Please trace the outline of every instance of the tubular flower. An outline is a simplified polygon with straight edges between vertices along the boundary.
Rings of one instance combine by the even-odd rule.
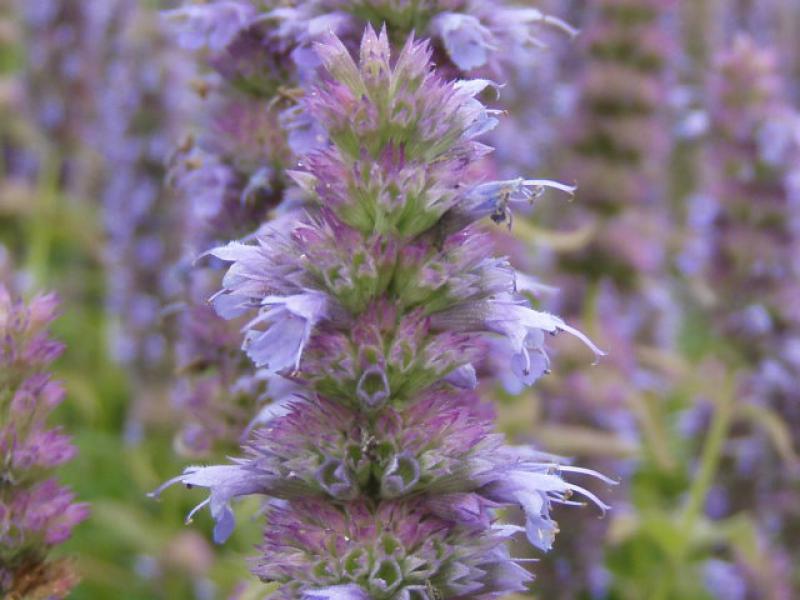
[[[549,548],[556,530],[550,509],[577,494],[605,509],[597,497],[561,476],[587,472],[526,448],[510,447],[494,431],[494,412],[474,393],[478,374],[472,363],[486,362],[484,336],[503,336],[514,349],[514,363],[530,384],[547,333],[570,331],[600,353],[586,338],[556,317],[531,309],[513,294],[532,285],[529,277],[519,277],[504,259],[493,258],[486,236],[471,225],[483,212],[459,225],[455,213],[466,214],[478,198],[492,195],[469,175],[469,166],[488,152],[475,138],[492,127],[495,116],[475,99],[487,82],[448,83],[432,72],[430,46],[410,39],[396,58],[391,57],[388,34],[366,29],[357,63],[340,40],[333,36],[316,49],[327,73],[302,104],[326,130],[330,144],[304,157],[293,177],[306,201],[306,213],[262,229],[249,244],[235,243],[210,251],[215,258],[232,263],[212,304],[225,318],[253,317],[244,327],[245,347],[257,366],[297,384],[293,396],[258,418],[241,456],[229,464],[190,468],[155,492],[177,483],[208,488],[210,496],[193,511],[208,506],[216,522],[215,539],[222,541],[234,530],[233,499],[254,494],[267,499],[268,526],[252,570],[264,581],[277,584],[273,598],[435,599],[465,597],[487,599],[524,590],[531,576],[504,548],[509,537],[524,532],[536,547]],[[525,528],[502,524],[498,508],[519,507],[527,517]],[[522,194],[527,182],[512,186]]]
[[[78,579],[67,561],[47,560],[50,550],[68,539],[73,528],[88,516],[87,505],[74,502],[74,494],[50,476],[52,470],[74,458],[75,450],[68,436],[59,429],[47,426],[48,415],[64,400],[64,390],[60,383],[52,380],[48,372],[49,365],[61,354],[63,346],[47,337],[47,328],[55,316],[58,302],[54,295],[38,296],[27,305],[14,298],[4,285],[0,285],[0,591],[4,597],[32,597],[65,598]]]

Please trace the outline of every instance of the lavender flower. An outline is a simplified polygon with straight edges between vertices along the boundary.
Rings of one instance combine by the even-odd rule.
[[[480,2],[341,2],[329,0],[277,5],[244,0],[217,0],[202,4],[192,3],[164,12],[165,23],[173,27],[178,43],[199,54],[202,77],[195,86],[204,105],[194,133],[178,150],[169,176],[186,210],[183,217],[186,254],[177,271],[185,275],[185,288],[176,299],[180,309],[178,332],[203,330],[203,325],[190,322],[199,315],[213,319],[202,305],[216,284],[217,261],[208,261],[209,269],[190,268],[195,258],[221,243],[251,235],[277,212],[287,217],[302,202],[288,182],[285,169],[300,156],[324,145],[335,127],[323,127],[314,111],[305,110],[300,100],[308,91],[322,62],[312,45],[331,31],[338,32],[348,47],[356,47],[365,24],[389,24],[394,42],[401,43],[412,30],[424,31],[440,40],[433,50],[452,73],[479,68],[498,72],[502,56],[528,57],[527,49],[538,45],[534,33],[541,25],[574,33],[568,25],[533,8],[489,7]],[[213,414],[225,411],[214,398],[250,379],[244,368],[234,368],[234,358],[219,372],[204,359],[210,345],[221,344],[212,353],[228,356],[232,348],[223,346],[227,337],[193,339],[187,336],[178,342],[179,368],[185,373],[176,396],[179,407],[189,407],[189,418],[193,423],[214,421]],[[271,339],[264,328],[251,345],[255,353]],[[195,437],[204,447],[213,446],[216,435]],[[412,185],[399,172],[397,184]],[[488,116],[478,127],[486,127],[494,120]],[[196,380],[201,378],[208,393],[202,392]],[[442,199],[441,210],[447,209],[446,199]]]
[[[175,292],[173,279],[164,273],[163,265],[175,261],[180,249],[176,239],[164,234],[177,228],[179,218],[173,199],[163,185],[166,160],[175,142],[182,112],[187,106],[187,95],[181,84],[187,78],[185,64],[168,48],[151,15],[128,0],[109,2],[106,28],[116,34],[115,44],[96,86],[99,118],[92,142],[101,149],[107,165],[103,196],[104,219],[107,236],[106,257],[108,265],[108,307],[115,318],[111,342],[116,358],[131,370],[136,386],[149,385],[168,371],[166,335],[160,320],[164,307]]]
[[[584,239],[557,253],[552,265],[559,275],[552,279],[561,292],[544,306],[570,320],[581,319],[612,358],[602,370],[582,370],[578,361],[570,371],[559,370],[542,385],[543,422],[555,427],[576,428],[613,439],[623,446],[636,447],[649,432],[630,405],[643,394],[664,397],[674,384],[674,378],[642,360],[645,350],[669,351],[674,345],[678,309],[665,284],[669,226],[664,163],[668,161],[671,141],[666,100],[669,94],[671,45],[668,26],[676,18],[679,3],[669,0],[600,0],[586,5],[578,47],[580,60],[577,81],[569,82],[572,105],[561,118],[570,153],[560,156],[562,178],[579,183],[575,201],[567,215],[568,227],[583,231]],[[542,564],[542,595],[592,595],[592,566],[602,562],[606,548],[584,542],[587,532],[601,538],[607,525],[583,513],[568,523],[554,556]],[[575,448],[564,452],[586,452],[586,465],[599,470],[619,470],[633,468],[611,453]],[[539,360],[531,363],[534,376],[549,367],[539,354],[530,354]],[[559,214],[559,228],[567,221]],[[510,391],[519,391],[511,379]]]
[[[182,288],[174,293],[177,338],[174,357],[181,375],[173,394],[175,405],[184,416],[185,426],[179,438],[179,447],[192,454],[207,454],[218,443],[235,444],[256,410],[255,404],[271,396],[264,378],[254,377],[244,368],[247,364],[236,350],[237,325],[223,322],[205,303],[219,281],[219,261],[203,262],[204,269],[193,267],[198,257],[221,242],[252,234],[282,200],[284,188],[283,167],[292,159],[278,116],[284,105],[280,90],[292,84],[291,75],[279,69],[286,62],[283,49],[266,43],[266,33],[249,20],[254,11],[237,2],[219,2],[204,6],[196,5],[167,12],[164,18],[177,27],[179,41],[184,47],[201,52],[202,59],[195,88],[198,98],[192,134],[180,145],[171,162],[169,178],[180,209],[182,255],[173,270]]]
[[[2,418],[0,429],[0,591],[6,597],[34,597],[65,598],[77,581],[77,575],[66,561],[48,559],[49,551],[66,540],[74,527],[88,516],[88,505],[75,503],[73,493],[49,476],[52,470],[73,458],[75,450],[68,437],[60,429],[47,426],[48,415],[64,400],[64,390],[60,383],[52,380],[48,372],[49,365],[61,354],[63,346],[48,337],[46,329],[55,316],[58,302],[54,295],[38,296],[26,305],[16,299],[4,285],[0,285],[0,412]]]
[[[766,415],[782,425],[790,437],[800,424],[797,402],[800,397],[800,353],[800,314],[796,309],[798,272],[796,258],[800,242],[796,180],[800,153],[800,117],[789,101],[780,76],[776,52],[742,35],[717,54],[709,83],[710,159],[703,195],[713,208],[700,230],[705,235],[707,259],[700,266],[699,274],[715,295],[710,321],[714,332],[725,340],[731,372],[737,374],[737,410]],[[720,488],[728,503],[723,516],[745,507],[758,506],[757,517],[765,538],[772,546],[764,551],[779,557],[785,547],[795,561],[791,539],[798,526],[797,515],[780,499],[796,477],[793,452],[779,458],[758,428],[743,427],[731,433],[732,439],[726,448],[726,468],[720,473]],[[774,597],[789,596],[790,581],[777,572],[756,585],[774,589]]]
[[[328,74],[305,98],[302,105],[326,131],[330,144],[304,157],[293,177],[307,203],[307,211],[262,229],[251,244],[235,242],[211,251],[213,257],[232,263],[212,304],[225,318],[253,317],[244,325],[245,349],[259,368],[294,381],[301,390],[252,432],[243,457],[223,466],[191,467],[157,491],[176,483],[209,488],[210,496],[193,511],[208,506],[215,522],[215,539],[223,541],[234,529],[233,499],[254,494],[267,499],[268,527],[253,570],[261,579],[278,584],[273,598],[490,598],[524,589],[531,576],[504,548],[509,537],[521,531],[540,549],[550,548],[556,528],[550,509],[577,494],[605,509],[605,505],[587,490],[562,478],[563,473],[596,475],[527,449],[508,446],[493,431],[494,412],[473,393],[477,373],[471,362],[484,360],[485,338],[500,335],[513,350],[512,362],[524,379],[544,359],[544,334],[569,331],[600,353],[584,336],[554,316],[533,310],[517,295],[517,274],[504,260],[491,257],[491,246],[471,222],[494,211],[473,210],[476,197],[484,202],[508,183],[483,184],[471,177],[469,167],[489,150],[475,139],[493,126],[496,117],[475,98],[488,84],[482,81],[448,83],[431,70],[431,46],[409,39],[396,59],[392,59],[388,33],[366,29],[357,64],[342,41],[332,36],[316,50]],[[526,528],[501,524],[497,509],[517,506],[526,514]],[[512,187],[521,194],[535,184],[520,183]]]
[[[595,239],[588,249],[567,259],[567,266],[604,277],[611,276],[625,285],[632,285],[639,274],[656,273],[663,266],[665,218],[662,199],[664,163],[669,149],[668,125],[665,110],[669,41],[665,33],[664,21],[677,5],[673,0],[601,0],[590,13],[592,19],[584,32],[583,45],[586,59],[577,89],[577,114],[571,117],[576,124],[571,132],[573,155],[564,176],[581,182],[580,200],[600,223]]]
[[[175,260],[180,241],[163,233],[175,229],[178,220],[174,205],[163,187],[164,165],[174,143],[179,114],[185,107],[185,70],[167,45],[150,12],[130,0],[81,3],[59,0],[36,0],[18,3],[27,41],[26,82],[28,100],[24,105],[45,141],[32,147],[41,176],[57,171],[59,188],[71,198],[102,199],[102,218],[107,242],[103,249],[107,274],[107,304],[111,317],[109,342],[113,356],[130,370],[136,391],[131,411],[137,421],[148,408],[141,400],[155,396],[141,391],[168,372],[166,337],[159,318],[174,285],[162,266]]]
[[[99,163],[87,143],[97,111],[95,90],[107,59],[110,45],[108,22],[111,16],[111,3],[77,3],[66,0],[24,0],[16,2],[26,51],[24,77],[25,96],[24,113],[39,135],[35,145],[35,166],[30,174],[35,177],[49,169],[58,174],[60,186],[77,197],[93,197],[97,189],[99,173]]]
[[[705,271],[712,286],[724,300],[718,313],[719,330],[737,340],[743,355],[756,364],[757,379],[748,385],[748,394],[766,400],[772,395],[785,398],[796,398],[798,363],[790,348],[800,340],[800,316],[789,299],[796,293],[797,270],[793,259],[800,244],[795,179],[798,173],[796,162],[800,154],[800,116],[791,107],[781,86],[776,57],[770,50],[760,48],[748,37],[738,37],[730,48],[717,57],[716,70],[711,82],[710,111],[715,157],[707,195],[715,204],[714,218],[708,221],[709,257]]]

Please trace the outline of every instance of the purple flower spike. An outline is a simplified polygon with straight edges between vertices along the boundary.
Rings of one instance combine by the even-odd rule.
[[[168,332],[161,317],[175,290],[175,282],[171,272],[163,266],[173,262],[180,256],[180,241],[177,236],[164,234],[176,230],[180,217],[178,206],[163,181],[166,173],[165,164],[179,136],[189,99],[190,65],[170,47],[169,41],[158,25],[158,17],[134,0],[114,0],[104,3],[107,22],[101,32],[109,37],[108,63],[97,74],[93,92],[99,106],[99,115],[89,141],[105,159],[102,197],[106,242],[105,261],[107,265],[107,306],[113,316],[110,345],[115,358],[131,373],[135,388],[147,389],[151,382],[165,378],[172,370],[168,349]],[[154,394],[140,393],[132,406],[132,418],[139,420],[142,415],[155,412],[148,403]]]
[[[50,365],[62,352],[63,346],[49,338],[47,330],[57,313],[58,299],[53,295],[37,296],[27,304],[18,300],[4,285],[0,283],[0,557],[0,594],[4,597],[32,597],[65,598],[77,581],[77,575],[65,561],[48,559],[49,550],[66,541],[74,528],[89,516],[88,505],[75,502],[74,494],[49,476],[52,469],[72,459],[76,451],[68,436],[47,424],[50,413],[64,400],[64,391],[60,383],[52,380],[49,373]]]
[[[232,499],[246,494],[265,498],[267,524],[253,572],[275,586],[270,598],[410,600],[445,598],[495,598],[525,590],[532,577],[505,548],[510,537],[524,531],[535,546],[549,550],[557,529],[552,512],[576,494],[606,509],[597,497],[562,476],[594,473],[563,465],[530,449],[509,447],[494,429],[494,409],[478,397],[478,368],[497,358],[489,352],[499,346],[509,369],[529,384],[550,367],[544,344],[546,335],[566,331],[603,355],[585,336],[554,315],[533,310],[518,293],[539,293],[544,287],[493,254],[491,237],[475,222],[480,219],[510,220],[510,207],[528,203],[548,186],[572,193],[572,188],[544,180],[520,179],[487,183],[477,179],[475,165],[490,150],[476,139],[494,126],[498,114],[477,100],[492,84],[485,80],[449,82],[432,69],[432,45],[410,39],[399,49],[392,47],[388,27],[379,33],[368,26],[354,59],[345,40],[329,36],[315,47],[323,72],[300,106],[325,130],[325,143],[302,158],[291,177],[306,209],[264,226],[244,242],[234,242],[207,253],[230,266],[211,302],[220,316],[233,320],[245,317],[245,350],[261,372],[289,380],[296,388],[274,406],[262,410],[244,444],[244,455],[226,466],[193,467],[171,482],[210,488],[210,496],[193,511],[208,506],[216,523],[215,539],[227,538],[233,526]],[[459,60],[489,60],[471,45],[487,42],[493,31],[468,16],[451,19],[451,50]],[[378,2],[353,3],[390,12],[395,19],[414,12],[416,4]],[[526,528],[502,524],[500,509],[520,507],[526,515]],[[281,26],[289,27],[288,18],[315,7],[280,10]]]
[[[209,311],[205,301],[219,288],[223,265],[212,257],[195,266],[196,258],[229,241],[256,232],[283,201],[287,182],[284,166],[297,163],[289,144],[291,135],[283,129],[283,112],[293,111],[297,73],[292,66],[292,45],[273,36],[274,22],[267,20],[259,5],[251,0],[214,0],[200,4],[187,0],[182,6],[163,12],[163,20],[181,46],[195,53],[195,68],[184,81],[173,80],[167,88],[183,99],[183,138],[172,154],[167,179],[172,193],[170,207],[179,207],[174,223],[181,252],[170,271],[170,315],[174,316],[174,353],[180,376],[173,390],[174,405],[186,421],[176,444],[182,451],[197,457],[236,446],[258,409],[277,397],[265,377],[252,375],[252,363],[239,355],[241,322],[226,322]],[[214,304],[218,312],[227,315],[221,298]],[[261,360],[267,359],[257,342],[254,346]],[[246,310],[229,304],[228,310],[241,314]],[[295,358],[277,357],[286,364]],[[280,209],[284,217],[292,211]],[[224,298],[233,303],[237,298]]]

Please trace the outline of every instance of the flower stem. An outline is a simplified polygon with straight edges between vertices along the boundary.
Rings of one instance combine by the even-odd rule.
[[[716,409],[713,416],[709,431],[706,437],[701,456],[701,461],[695,477],[690,488],[688,500],[684,512],[684,529],[688,536],[691,532],[702,512],[721,461],[732,418],[734,404],[733,397],[735,388],[733,376],[728,376],[720,391],[715,403]]]
[[[55,224],[54,212],[57,208],[58,180],[60,169],[60,160],[53,156],[53,153],[48,151],[44,157],[42,169],[39,178],[37,194],[39,205],[32,219],[32,229],[28,257],[27,256],[28,268],[38,286],[43,286],[47,283],[52,242]]]

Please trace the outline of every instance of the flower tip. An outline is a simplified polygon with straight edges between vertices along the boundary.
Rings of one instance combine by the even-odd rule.
[[[183,481],[184,477],[184,474],[170,479],[151,492],[147,493],[146,496],[147,497],[154,500],[160,500],[160,497],[163,491],[175,484]]]
[[[571,39],[575,39],[580,33],[580,29],[574,27],[562,19],[548,15],[544,18],[544,22],[566,33]]]
[[[604,351],[597,348],[593,348],[594,355],[594,359],[591,364],[590,367],[597,367],[601,365],[602,359],[609,354]]]
[[[618,479],[613,479],[595,470],[586,468],[567,465],[555,464],[554,467],[558,472],[563,473],[581,474],[589,476],[599,480],[609,485],[618,485],[621,481]]]

